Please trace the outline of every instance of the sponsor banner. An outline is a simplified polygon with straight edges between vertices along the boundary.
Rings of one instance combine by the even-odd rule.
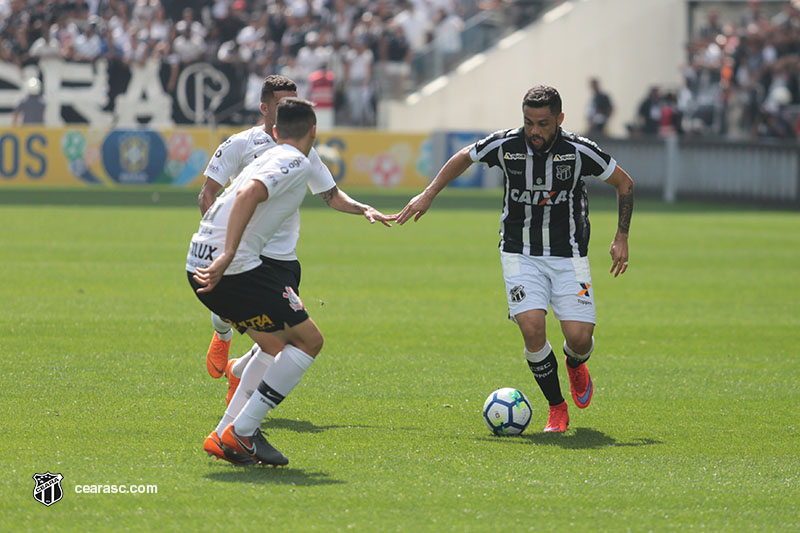
[[[381,188],[390,188],[399,187],[420,188],[426,186],[438,170],[432,159],[431,138],[423,134],[398,134],[368,130],[343,130],[318,132],[318,148],[324,161],[326,149],[319,149],[320,145],[329,147],[334,155],[333,160],[325,160],[335,179],[345,187],[360,186],[371,186]]]
[[[99,130],[82,126],[53,128],[26,126],[15,128],[0,128],[0,185],[86,186],[153,185],[199,188],[205,179],[202,174],[212,153],[223,140],[244,128],[228,127],[213,130],[206,127],[184,127],[160,130],[134,129]],[[337,181],[345,186],[389,188],[399,187],[420,188],[425,187],[438,169],[438,162],[432,160],[431,138],[422,134],[396,134],[363,130],[331,130],[318,135],[317,149]]]
[[[0,184],[31,185],[82,186],[149,185],[198,186],[202,181],[201,176],[210,154],[212,144],[217,145],[208,128],[186,128],[158,131],[131,129],[102,131],[85,127],[48,128],[26,126],[12,129],[0,129]]]
[[[446,157],[445,161],[461,149],[478,141],[484,138],[486,134],[482,132],[449,132],[445,134],[446,152]],[[482,187],[485,181],[486,165],[482,164],[473,164],[449,186],[466,188],[477,187]]]

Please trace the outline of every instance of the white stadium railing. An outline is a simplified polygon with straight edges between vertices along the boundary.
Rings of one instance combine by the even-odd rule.
[[[776,142],[766,140],[752,141],[726,141],[695,138],[679,140],[673,137],[665,139],[599,139],[598,144],[609,153],[634,177],[637,189],[660,193],[667,202],[695,197],[712,197],[794,204],[800,204],[800,148],[796,143]]]

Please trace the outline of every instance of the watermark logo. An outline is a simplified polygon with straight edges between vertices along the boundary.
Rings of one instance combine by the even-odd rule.
[[[34,474],[33,478],[36,484],[33,490],[33,496],[35,500],[49,507],[51,505],[61,500],[63,493],[60,483],[64,477],[59,473],[53,474],[49,472],[38,474]]]

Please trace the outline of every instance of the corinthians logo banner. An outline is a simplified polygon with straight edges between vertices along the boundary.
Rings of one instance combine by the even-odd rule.
[[[34,474],[33,478],[36,484],[33,490],[33,496],[35,500],[47,506],[49,506],[59,501],[63,495],[63,491],[60,483],[64,477],[59,473],[53,474],[49,472],[38,474]]]
[[[41,80],[44,109],[43,124],[50,126],[61,126],[72,123],[82,123],[94,128],[122,127],[133,128],[146,125],[152,128],[166,128],[182,124],[237,124],[246,116],[248,122],[258,119],[258,94],[248,86],[248,75],[240,66],[221,62],[208,63],[202,62],[178,66],[178,72],[172,72],[172,66],[152,58],[140,64],[127,65],[118,61],[98,60],[92,63],[69,61],[56,57],[48,57],[22,68],[13,63],[0,61],[0,125],[11,125],[13,113],[18,104],[27,98],[26,83],[31,77]],[[249,90],[256,98],[255,105],[243,106]]]

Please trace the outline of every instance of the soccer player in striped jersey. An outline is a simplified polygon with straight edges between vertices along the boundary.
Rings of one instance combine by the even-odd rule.
[[[262,82],[260,110],[264,118],[264,124],[236,133],[222,143],[210,160],[204,173],[206,179],[198,198],[201,213],[205,213],[228,182],[233,180],[250,164],[268,150],[275,148],[276,142],[272,135],[272,128],[275,123],[277,105],[284,98],[298,96],[296,83],[285,76],[269,75]],[[228,361],[229,349],[233,332],[230,325],[212,313],[212,324],[215,331],[207,353],[207,370],[212,377],[218,378],[225,374],[229,384],[227,396],[228,409],[234,417],[258,383],[259,377],[277,354],[262,353],[256,343],[244,356]],[[308,156],[313,172],[318,179],[312,181],[312,192],[321,196],[331,208],[341,212],[362,215],[371,223],[378,221],[390,227],[390,218],[370,206],[355,201],[337,186],[329,170],[323,163],[316,150],[312,148]],[[295,249],[299,232],[300,212],[296,212],[283,223],[274,236],[265,246],[261,255],[272,260],[296,262],[297,258]],[[235,393],[240,383],[246,392],[245,396],[235,398]],[[248,364],[255,359],[258,368],[244,374]]]
[[[601,179],[616,189],[618,208],[617,230],[610,247],[612,273],[616,278],[628,268],[628,237],[633,205],[633,182],[630,176],[592,141],[561,129],[564,116],[560,95],[555,88],[539,85],[529,90],[522,101],[523,127],[499,131],[461,150],[448,160],[428,187],[412,199],[398,215],[398,224],[403,224],[413,217],[416,222],[430,207],[437,194],[475,162],[500,167],[504,175],[504,197],[500,233],[500,253],[510,317],[519,326],[524,342],[524,352],[530,369],[550,406],[545,432],[562,432],[567,430],[569,419],[567,404],[562,395],[557,374],[557,361],[545,332],[545,316],[549,306],[560,323],[565,340],[563,347],[572,397],[578,408],[587,408],[593,395],[593,384],[585,363],[594,350],[595,300],[587,254],[590,232],[585,178]]]

